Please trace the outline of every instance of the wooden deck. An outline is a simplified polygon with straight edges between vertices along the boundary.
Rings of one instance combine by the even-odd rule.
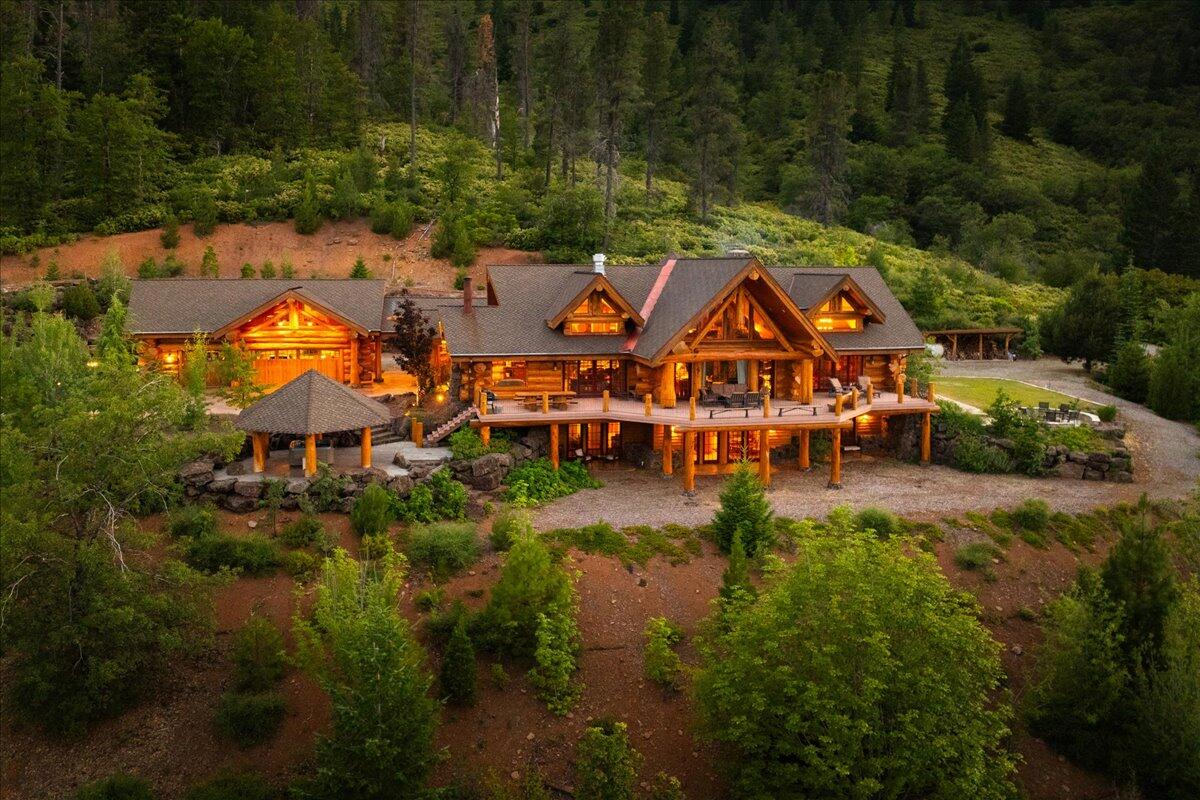
[[[652,405],[648,415],[644,401],[611,398],[606,412],[601,397],[578,397],[569,408],[528,411],[515,399],[501,399],[497,404],[499,408],[471,422],[472,426],[507,427],[549,425],[578,422],[609,421],[673,426],[682,431],[784,429],[825,429],[849,426],[855,418],[871,414],[889,416],[903,414],[938,413],[938,405],[920,397],[905,396],[902,401],[892,392],[882,392],[872,403],[861,397],[856,408],[849,408],[849,398],[845,399],[841,415],[832,410],[833,398],[821,397],[813,404],[802,404],[790,401],[771,401],[764,415],[764,408],[730,409],[697,405],[693,419],[688,401],[680,401],[674,409]]]

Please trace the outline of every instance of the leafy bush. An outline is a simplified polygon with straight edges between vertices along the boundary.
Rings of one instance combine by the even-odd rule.
[[[767,550],[773,542],[772,511],[762,486],[754,473],[746,463],[741,463],[726,481],[720,495],[721,505],[713,519],[713,528],[718,547],[725,553],[729,553],[734,532],[739,531],[747,556],[752,557]]]
[[[282,679],[286,668],[283,634],[268,619],[253,615],[233,637],[232,658],[234,664],[233,683],[236,690],[243,692],[260,692],[270,689]]]
[[[125,774],[117,774],[88,784],[81,788],[74,796],[76,800],[154,800],[155,796],[151,785],[148,780]]]
[[[319,518],[312,514],[307,513],[284,525],[278,538],[281,543],[288,547],[294,548],[313,547],[322,552],[329,550],[331,544],[322,524]]]
[[[648,679],[665,688],[676,688],[682,671],[682,661],[672,647],[682,639],[682,633],[679,627],[664,617],[652,617],[647,622],[644,632],[645,639],[644,658],[644,670]]]
[[[961,568],[971,570],[982,569],[991,565],[993,561],[1000,553],[997,547],[989,542],[976,542],[957,548],[954,554],[955,563]]]
[[[625,536],[616,530],[608,523],[602,520],[598,522],[575,528],[562,528],[553,530],[546,534],[548,538],[561,542],[568,547],[573,547],[584,552],[612,556],[623,554],[627,550],[629,543]]]
[[[386,556],[393,549],[387,534],[366,535],[361,539],[359,555],[365,560],[372,561],[380,559]]]
[[[576,766],[576,799],[581,800],[633,800],[638,769],[642,758],[630,745],[626,724],[609,719],[602,719],[588,726],[580,737]]]
[[[1140,404],[1145,401],[1149,387],[1151,364],[1143,346],[1138,342],[1130,339],[1119,347],[1115,358],[1109,367],[1106,380],[1115,395]]]
[[[1021,413],[1019,404],[1000,389],[995,399],[988,409],[988,414],[992,421],[988,428],[989,433],[996,437],[1008,439],[1012,442],[1011,458],[1015,469],[1030,476],[1037,476],[1045,473],[1047,438],[1046,430],[1040,422]]]
[[[164,220],[160,237],[160,244],[165,249],[171,250],[177,247],[180,243],[179,222],[177,216],[169,211]]]
[[[284,571],[289,575],[301,580],[307,579],[319,568],[319,560],[317,556],[310,552],[303,550],[290,550],[283,554],[281,562]]]
[[[897,796],[1007,798],[1015,791],[1010,781],[1015,761],[1007,749],[1009,709],[993,700],[1003,678],[997,645],[977,618],[978,607],[948,583],[932,555],[908,552],[904,542],[853,534],[800,537],[796,565],[779,570],[757,601],[724,620],[714,619],[700,641],[702,668],[696,679],[696,695],[704,733],[729,750],[734,796],[773,797],[828,797],[875,796],[884,785]],[[904,725],[879,725],[880,715],[904,720]],[[846,613],[851,597],[855,608],[871,608],[871,614]]]
[[[504,498],[513,505],[519,507],[531,507],[572,494],[583,488],[598,488],[601,484],[593,479],[580,462],[563,462],[557,472],[548,458],[527,462],[515,468],[509,473]]]
[[[583,688],[571,679],[578,667],[580,640],[576,619],[576,608],[573,597],[569,604],[551,609],[549,613],[539,613],[537,617],[536,644],[534,655],[535,666],[528,674],[529,679],[540,697],[551,711],[560,716],[568,713],[577,701]]]
[[[507,555],[498,580],[492,589],[488,604],[479,616],[472,632],[477,632],[476,640],[493,650],[521,657],[532,656],[537,646],[538,615],[557,613],[574,605],[574,594],[570,577],[559,565],[555,564],[548,547],[535,536],[522,536],[514,542]]]
[[[94,292],[86,282],[80,282],[67,287],[64,291],[62,297],[62,310],[69,317],[86,323],[96,318],[100,313],[100,307]]]
[[[350,514],[351,529],[361,537],[385,535],[393,518],[392,503],[390,493],[378,483],[370,483],[355,501]]]
[[[1118,411],[1115,405],[1105,405],[1098,408],[1096,412],[1099,419],[1103,422],[1111,422],[1115,420]]]
[[[647,800],[686,800],[680,781],[664,772],[659,772],[651,782],[647,796]]]
[[[231,773],[222,775],[191,787],[184,795],[184,800],[270,800],[275,796],[275,792],[268,782],[260,775],[253,773]]]
[[[406,499],[395,497],[392,502],[393,506],[393,513],[402,521],[408,523],[427,523],[435,521],[433,492],[428,484],[423,483],[415,486]]]
[[[468,427],[463,427],[449,436],[449,445],[453,458],[457,460],[469,460],[477,458],[488,453],[499,452],[507,452],[510,448],[510,443],[508,439],[500,436],[493,437],[489,444],[485,446],[479,434],[475,429]]]
[[[577,263],[587,259],[601,247],[604,235],[604,222],[603,201],[598,191],[592,186],[582,184],[576,187],[555,189],[547,193],[538,225],[537,244],[547,260],[552,263]]]
[[[475,258],[475,246],[464,215],[460,209],[454,208],[443,213],[436,228],[431,245],[430,252],[433,258],[447,258],[454,267],[466,267],[471,265]]]
[[[1012,521],[1023,529],[1029,531],[1040,532],[1045,530],[1050,520],[1050,510],[1048,505],[1045,501],[1038,499],[1027,499],[1009,513]]]
[[[432,494],[432,509],[435,519],[446,520],[457,520],[465,518],[466,507],[469,497],[465,485],[454,479],[448,469],[444,468],[433,473],[427,482]]]
[[[468,632],[467,619],[462,615],[454,628],[444,653],[439,678],[442,693],[450,702],[461,705],[474,705],[476,694],[476,670],[475,651]]]
[[[310,482],[307,494],[313,512],[323,512],[336,510],[340,505],[342,491],[349,480],[344,476],[334,475],[327,465],[318,465],[318,473],[316,478]]]
[[[990,444],[981,436],[965,435],[956,440],[954,450],[953,461],[955,468],[972,473],[1007,473],[1013,471],[1013,462],[1004,451]]]
[[[479,555],[479,545],[474,524],[466,522],[439,522],[420,526],[410,531],[407,549],[408,558],[414,566],[427,568],[436,580],[443,580],[453,574],[467,568],[476,561]]]
[[[224,694],[219,702],[215,719],[218,732],[223,736],[235,742],[239,747],[246,748],[266,741],[272,737],[282,723],[286,710],[284,699],[276,692],[249,693],[232,692]]]
[[[414,600],[414,602],[418,609],[424,612],[431,612],[441,607],[444,599],[444,589],[440,586],[436,586],[418,592]]]
[[[189,539],[184,548],[184,560],[193,567],[205,572],[214,573],[224,568],[237,569],[248,575],[264,575],[276,569],[280,563],[278,551],[270,541],[259,535],[240,537],[222,534],[217,534]]]
[[[854,522],[857,529],[861,531],[871,530],[880,538],[888,538],[899,533],[901,529],[900,521],[895,515],[886,510],[874,507],[868,507],[861,510],[855,515]]]
[[[505,505],[494,517],[488,540],[496,551],[504,551],[509,549],[517,537],[533,534],[532,518],[526,510]]]
[[[181,506],[172,512],[168,518],[166,528],[168,535],[175,539],[186,537],[193,537],[198,538],[216,534],[219,530],[215,511],[212,506],[204,504],[190,504]]]

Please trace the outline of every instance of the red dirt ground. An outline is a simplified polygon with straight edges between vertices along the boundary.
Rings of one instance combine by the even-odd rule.
[[[435,777],[439,783],[482,777],[491,769],[506,779],[537,767],[551,786],[570,791],[576,739],[589,720],[607,715],[627,722],[633,744],[644,756],[640,781],[649,781],[660,769],[680,778],[689,799],[710,800],[725,796],[728,787],[719,775],[719,751],[694,737],[694,718],[687,692],[667,694],[643,678],[642,631],[647,618],[662,615],[679,623],[690,639],[715,596],[726,561],[705,544],[704,554],[676,567],[661,558],[628,570],[617,559],[573,553],[581,605],[580,626],[585,646],[579,676],[585,687],[581,701],[568,717],[555,717],[536,699],[520,665],[506,665],[511,681],[503,690],[493,682],[488,659],[479,659],[479,700],[473,708],[445,708],[436,740],[448,756]],[[227,768],[252,767],[281,784],[302,771],[313,750],[314,734],[328,725],[329,711],[325,695],[306,677],[290,669],[282,687],[289,709],[281,732],[269,743],[243,752],[217,738],[211,726],[217,700],[230,679],[229,636],[253,613],[263,614],[287,632],[296,603],[306,600],[291,579],[281,574],[269,578],[241,578],[216,591],[217,647],[207,656],[177,665],[141,706],[95,727],[84,739],[63,743],[29,730],[2,729],[3,797],[52,798],[67,796],[81,784],[120,770],[150,778],[164,799],[180,797],[187,786]],[[937,558],[951,582],[979,596],[985,623],[1004,647],[1003,659],[1014,700],[1019,703],[1038,638],[1038,623],[1020,618],[1021,608],[1036,610],[1070,583],[1080,563],[1096,564],[1109,546],[1105,542],[1078,556],[1057,543],[1042,551],[1016,540],[994,567],[995,582],[953,564],[954,540],[938,545]],[[1019,729],[1014,744],[1024,761],[1017,778],[1030,800],[1096,800],[1113,796],[1115,788],[1108,780],[1077,768]],[[446,584],[446,596],[480,608],[498,575],[499,557],[489,553],[468,572]],[[344,515],[328,514],[323,521],[352,552],[356,541]],[[414,575],[406,590],[403,611],[415,624],[421,618],[412,600],[426,582]],[[246,532],[249,517],[221,513],[225,529]],[[680,650],[686,663],[697,661],[690,644]]]
[[[221,224],[209,237],[197,238],[188,224],[180,227],[181,242],[175,254],[186,266],[186,275],[196,276],[205,247],[211,245],[217,253],[221,277],[238,277],[242,263],[249,262],[258,268],[269,259],[277,268],[286,256],[294,265],[297,277],[347,277],[356,259],[361,256],[376,277],[384,278],[397,287],[411,280],[413,285],[427,289],[451,289],[455,271],[448,261],[429,256],[430,236],[421,236],[425,226],[418,226],[404,241],[373,233],[364,219],[327,223],[313,235],[297,235],[291,222]],[[25,256],[0,256],[0,279],[6,288],[24,285],[41,278],[51,260],[58,260],[61,276],[67,277],[78,271],[90,277],[98,277],[102,258],[111,250],[116,250],[131,277],[136,275],[137,265],[149,255],[161,262],[168,252],[160,246],[160,228],[106,237],[86,236],[75,242],[43,249]],[[531,263],[539,258],[536,253],[500,248],[480,248],[472,276],[482,277],[482,266],[493,263]],[[39,266],[30,266],[35,255]]]

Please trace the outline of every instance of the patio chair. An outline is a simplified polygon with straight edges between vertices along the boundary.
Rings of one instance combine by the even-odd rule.
[[[717,406],[722,405],[722,397],[709,388],[704,388],[701,392],[698,398],[698,403],[702,406]]]
[[[488,411],[488,413],[496,413],[502,411],[501,407],[497,403],[497,396],[490,390],[486,390],[485,395]]]
[[[1058,408],[1059,411],[1063,413],[1069,413],[1071,409],[1070,405],[1065,403],[1061,403]]]
[[[1049,402],[1044,401],[1040,401],[1038,405],[1038,410],[1041,412],[1047,412],[1050,410],[1050,406]]]
[[[745,395],[745,405],[749,408],[756,408],[761,407],[763,396],[761,392],[750,392]]]
[[[1045,422],[1050,423],[1058,423],[1059,413],[1056,409],[1048,409],[1045,414]]]
[[[725,400],[726,407],[733,408],[744,408],[746,405],[746,393],[742,392],[737,392],[729,395]]]
[[[869,379],[866,375],[860,375],[857,379],[857,383],[860,391],[864,393],[868,391]],[[874,397],[876,398],[880,397],[880,392],[876,390],[873,384],[871,384],[871,389]]]
[[[845,394],[849,394],[851,390],[844,388],[839,379],[832,377],[829,378],[830,386],[829,394],[834,397]]]

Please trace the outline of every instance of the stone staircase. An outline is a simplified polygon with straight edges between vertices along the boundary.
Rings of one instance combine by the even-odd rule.
[[[425,436],[424,441],[427,446],[435,444],[455,431],[472,419],[478,416],[478,408],[474,406],[468,406]]]
[[[395,442],[401,440],[401,436],[395,432],[393,423],[387,423],[371,427],[371,438],[373,446]]]

